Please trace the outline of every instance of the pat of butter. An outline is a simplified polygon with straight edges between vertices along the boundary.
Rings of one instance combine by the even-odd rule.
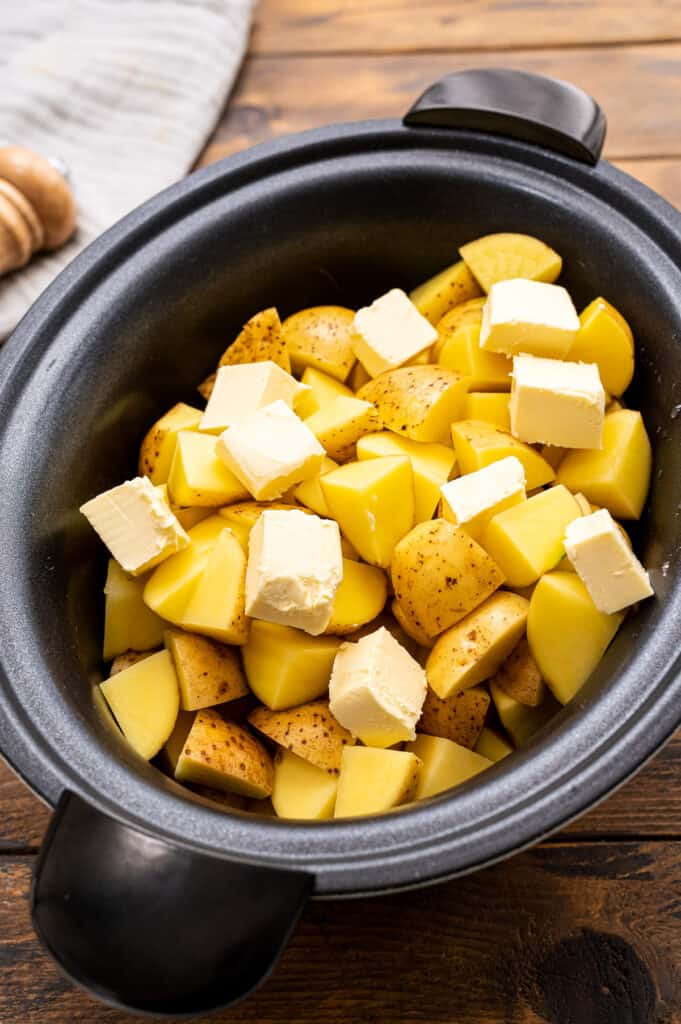
[[[301,629],[313,636],[321,634],[330,623],[335,595],[343,575],[343,567],[340,532],[336,522],[295,510],[265,510],[252,528],[249,538],[249,551],[246,578],[246,614],[253,618]]]
[[[298,396],[309,391],[308,386],[301,384],[272,361],[222,366],[218,369],[214,386],[200,424],[200,431],[218,434],[250,413],[277,400],[283,400],[290,408],[294,408]]]
[[[357,643],[343,643],[335,658],[329,688],[331,712],[340,723],[367,746],[387,748],[398,742],[415,739],[415,727],[420,717],[427,690],[425,671],[384,627],[363,637]]]
[[[437,331],[419,311],[402,290],[395,288],[375,300],[372,304],[357,311],[353,324],[353,352],[367,372],[373,377],[404,364],[431,346],[437,339]]]
[[[102,493],[84,504],[79,510],[88,520],[116,560],[126,572],[136,576],[158,564],[166,558],[188,546],[191,540],[170,509],[162,493],[146,478],[137,477]]]
[[[588,515],[577,518],[567,526],[565,534],[565,550],[574,568],[586,587],[597,609],[605,613],[614,613],[654,594],[648,574],[627,544],[616,522],[605,508]]]
[[[509,356],[520,353],[526,353],[560,359],[566,355],[580,328],[579,318],[568,292],[560,286],[522,279],[515,279],[495,283],[491,288],[483,310],[480,338],[480,348]]]
[[[318,474],[325,456],[325,450],[311,431],[282,400],[278,400],[246,416],[223,432],[217,443],[217,454],[256,500],[268,500],[278,498],[290,487]]]
[[[576,363],[522,355],[514,357],[510,405],[511,433],[522,441],[569,448],[601,449],[605,404],[605,392],[600,379],[598,368],[595,364]]]
[[[525,472],[522,463],[514,456],[509,456],[480,469],[448,482],[441,486],[441,516],[449,521],[464,528],[474,539],[478,538],[488,521],[499,512],[526,499]]]

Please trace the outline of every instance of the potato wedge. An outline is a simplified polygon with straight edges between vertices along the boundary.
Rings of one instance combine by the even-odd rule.
[[[144,603],[145,579],[129,576],[115,560],[110,559],[104,588],[105,600],[105,610],[103,659],[107,661],[130,650],[137,651],[145,651],[160,647],[165,626],[163,620]]]
[[[380,429],[382,425],[380,417],[373,404],[359,399],[353,396],[338,396],[327,405],[311,415],[305,420],[305,424],[317,438],[324,448],[329,458],[342,463],[354,458],[356,442],[363,436]]]
[[[180,625],[189,600],[207,563],[209,555],[226,526],[225,522],[217,515],[212,515],[188,531],[191,543],[189,547],[167,559],[152,572],[144,586],[143,597],[145,604],[169,623]]]
[[[442,737],[422,734],[417,736],[416,740],[405,745],[406,750],[417,756],[421,763],[416,790],[413,797],[417,800],[425,799],[452,788],[464,782],[492,766],[492,761],[457,743]]]
[[[460,474],[470,473],[508,456],[516,456],[524,466],[527,490],[531,491],[553,481],[555,477],[554,471],[546,460],[533,448],[487,422],[471,420],[462,420],[452,423],[451,433]]]
[[[530,707],[516,700],[499,687],[496,683],[490,681],[489,688],[492,699],[502,725],[513,741],[515,747],[521,747],[526,743],[560,710],[560,706],[550,693],[546,693],[544,701],[538,707]]]
[[[413,799],[416,791],[421,763],[412,752],[356,746],[343,749],[343,752],[334,817],[339,818],[371,815],[392,809]]]
[[[423,707],[421,718],[417,725],[417,732],[447,739],[469,749],[474,748],[483,727],[490,703],[490,697],[486,690],[481,687],[473,687],[469,689],[454,693],[444,700],[440,699],[434,691],[429,688]]]
[[[231,722],[227,722],[215,710],[205,709],[196,712],[193,723],[177,762],[175,776],[178,781],[187,782],[247,797],[261,799],[271,795],[273,782],[273,766],[271,757],[263,745],[247,730]]]
[[[338,306],[318,306],[301,310],[288,317],[282,324],[282,334],[289,350],[293,372],[300,374],[308,367],[317,369],[342,382],[346,380],[356,360],[352,349],[352,327],[355,315],[353,310]]]
[[[411,640],[420,648],[430,649],[433,645],[434,639],[427,635],[422,628],[414,623],[405,610],[395,598],[391,604],[391,611],[399,627],[406,635]],[[398,642],[403,642],[397,636]],[[404,645],[409,649],[408,645]]]
[[[580,315],[580,329],[566,357],[570,361],[576,362],[597,363],[603,387],[610,395],[619,396],[628,388],[634,374],[634,338],[629,324],[616,308],[599,296],[589,304]]]
[[[357,443],[356,453],[359,461],[394,455],[405,455],[410,459],[414,480],[415,504],[415,523],[429,520],[433,517],[440,497],[440,488],[455,472],[455,456],[451,447],[434,443],[423,443],[399,436],[391,431],[383,431],[379,433],[370,433],[360,438]]]
[[[486,726],[481,731],[474,748],[475,752],[493,762],[499,761],[513,752],[513,746],[498,732]]]
[[[306,704],[285,711],[273,711],[264,707],[257,708],[249,716],[248,721],[256,729],[283,748],[290,751],[319,768],[333,775],[339,775],[343,748],[355,744],[352,735],[338,723],[331,713],[327,702],[319,701]]]
[[[177,719],[179,708],[179,686],[172,659],[167,651],[159,651],[100,684],[100,690],[130,746],[145,760],[149,760],[158,753],[170,737]]]
[[[156,422],[146,434],[141,446],[139,458],[139,476],[148,476],[155,485],[165,483],[168,478],[179,431],[198,431],[203,413],[198,409],[183,403],[178,403]]]
[[[434,366],[405,366],[382,374],[366,384],[358,391],[357,397],[374,404],[385,426],[396,433],[417,441],[447,444],[450,439],[450,424],[461,418],[468,386],[467,381],[452,371]]]
[[[530,707],[537,707],[543,702],[546,692],[545,684],[535,660],[530,650],[527,638],[523,637],[497,671],[491,681],[495,683],[506,693],[521,703]]]
[[[299,630],[271,623],[252,620],[249,641],[242,648],[242,657],[249,686],[255,695],[271,710],[281,710],[299,705],[316,699],[327,691],[334,659],[342,640],[337,637],[327,636],[313,637]]]
[[[180,625],[186,630],[199,633],[230,644],[243,644],[248,640],[250,622],[245,613],[245,585],[247,560],[242,547],[229,528],[224,528],[208,557],[202,572],[183,612]]]
[[[225,351],[219,361],[219,366],[266,361],[272,361],[287,373],[291,373],[291,363],[286,340],[283,336],[282,325],[276,308],[270,307],[256,314],[248,320],[235,340]]]
[[[295,404],[295,411],[300,418],[305,419],[328,405],[336,398],[341,396],[353,397],[353,390],[335,378],[313,367],[307,366],[302,374],[301,383],[307,386],[308,391],[300,395]]]
[[[340,636],[346,636],[353,633],[362,626],[374,620],[382,611],[387,599],[387,578],[382,570],[373,566],[343,558],[343,576],[335,596],[332,611],[331,619],[324,633]]]
[[[272,803],[277,816],[281,818],[311,820],[324,820],[333,817],[337,791],[337,778],[287,750],[279,750],[275,758]]]
[[[167,630],[164,637],[166,647],[172,655],[180,686],[180,702],[182,709],[191,711],[222,704],[247,695],[249,691],[237,651],[230,647],[204,637],[177,630]]]
[[[515,233],[496,233],[476,239],[460,247],[460,254],[474,276],[485,292],[489,292],[492,285],[500,281],[521,278],[552,283],[559,277],[562,267],[561,257],[545,243],[531,236]]]
[[[481,289],[466,264],[460,260],[431,277],[410,292],[409,297],[421,314],[435,326],[450,309],[481,295]]]

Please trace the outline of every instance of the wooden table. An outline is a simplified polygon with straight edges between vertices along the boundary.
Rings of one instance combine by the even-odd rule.
[[[212,1019],[247,1024],[398,1024],[406,1021],[440,1024],[666,1024],[681,1020],[681,732],[637,778],[561,835],[501,865],[434,889],[370,901],[322,903],[311,905],[274,977],[243,1006]],[[329,122],[379,116],[400,116],[423,87],[446,72],[467,67],[498,64],[552,74],[579,84],[599,99],[609,117],[606,156],[681,206],[681,2],[677,0],[594,2],[580,0],[265,0],[259,8],[250,54],[231,101],[202,159],[204,163],[271,136]],[[4,768],[0,768],[0,1024],[122,1024],[132,1018],[95,1004],[65,981],[38,945],[29,926],[28,897],[32,865],[48,816],[47,810]]]

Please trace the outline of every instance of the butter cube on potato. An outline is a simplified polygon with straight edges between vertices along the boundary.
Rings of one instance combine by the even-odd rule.
[[[511,355],[523,353],[560,359],[565,357],[576,337],[580,327],[580,321],[568,292],[560,286],[517,278],[493,284],[484,307],[480,337],[480,345],[483,350]]]
[[[469,535],[477,539],[488,521],[501,511],[525,500],[525,472],[522,463],[514,456],[508,456],[483,468],[446,483],[441,488],[442,516],[449,521],[464,528]]]
[[[605,392],[600,379],[597,365],[521,355],[514,358],[510,404],[511,433],[522,441],[573,449],[601,449],[605,404]]]
[[[565,535],[565,548],[570,561],[586,587],[597,609],[601,612],[610,613],[617,612],[654,594],[648,574],[625,540],[618,525],[605,508],[581,517],[568,525]]]
[[[353,352],[372,377],[403,365],[432,345],[437,340],[437,331],[420,312],[401,289],[394,288],[374,301],[371,305],[358,310],[354,319]]]

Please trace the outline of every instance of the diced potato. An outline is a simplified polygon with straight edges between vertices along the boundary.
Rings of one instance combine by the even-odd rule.
[[[187,630],[204,634],[227,643],[242,644],[247,641],[249,633],[249,621],[245,614],[245,583],[247,559],[241,545],[229,528],[224,528],[209,556],[195,588],[192,593],[182,616],[181,626]]]
[[[144,651],[161,646],[165,625],[162,619],[144,604],[145,579],[137,577],[133,577],[126,573],[115,560],[110,559],[104,588],[105,600],[105,611],[103,659],[107,661],[130,650]]]
[[[116,719],[122,732],[133,749],[145,760],[149,760],[157,754],[168,740],[174,728],[179,709],[179,686],[172,659],[167,651],[160,651],[103,682],[100,689]]]
[[[300,418],[305,419],[328,405],[336,398],[340,396],[353,397],[353,391],[339,380],[313,367],[308,366],[304,371],[300,381],[310,389],[299,396],[295,404],[295,411]]]
[[[219,361],[219,366],[268,361],[272,361],[287,373],[291,373],[291,362],[286,340],[283,335],[281,322],[276,308],[271,307],[256,314],[248,320],[235,340],[225,351]]]
[[[566,357],[571,362],[597,363],[603,387],[610,395],[620,396],[628,387],[634,374],[634,338],[628,322],[613,306],[602,297],[597,297],[580,314],[580,329]]]
[[[234,649],[204,637],[176,630],[168,630],[165,635],[165,645],[172,655],[179,681],[181,707],[185,710],[197,710],[234,700],[249,693],[238,654]]]
[[[544,573],[555,567],[564,554],[564,536],[567,525],[582,514],[580,509],[572,494],[563,486],[559,484],[497,514],[484,528],[480,542],[498,565],[511,586],[524,587],[534,582]]]
[[[122,654],[116,656],[112,661],[109,672],[109,678],[110,678],[144,660],[153,653],[157,653],[157,651],[144,651],[144,652],[129,650]]]
[[[434,326],[452,308],[481,295],[480,287],[467,266],[462,260],[447,267],[415,288],[408,296],[422,315]]]
[[[468,387],[474,391],[498,391],[510,390],[512,362],[508,357],[481,349],[480,344],[480,326],[468,323],[451,331],[441,325],[439,329],[441,342],[438,355],[438,364],[469,378]],[[442,324],[446,325],[446,317]]]
[[[396,599],[405,612],[407,619],[431,638],[459,621],[482,602],[505,581],[503,574],[489,555],[462,529],[441,518],[419,524],[396,545],[391,564],[391,577]]]
[[[242,655],[248,683],[254,694],[271,710],[281,710],[314,700],[327,691],[334,659],[341,642],[340,638],[323,636],[313,637],[299,630],[271,623],[252,620],[249,640],[242,648]]]
[[[355,314],[352,310],[338,306],[318,306],[302,310],[288,317],[282,325],[283,336],[287,344],[294,372],[301,373],[306,367],[313,367],[340,381],[345,381],[356,361],[352,348],[352,328]]]
[[[144,588],[143,597],[146,605],[167,621],[177,625],[181,624],[183,615],[189,600],[207,563],[210,552],[226,527],[225,521],[216,515],[212,515],[189,531],[190,543],[189,547],[167,559],[153,571]]]
[[[321,488],[331,516],[337,521],[342,532],[350,541],[365,561],[383,568],[389,567],[395,545],[410,531],[414,521],[414,485],[410,459],[404,456],[392,456],[347,464],[321,477]]]
[[[495,674],[492,680],[505,692],[519,702],[531,707],[537,707],[543,702],[546,691],[545,685],[538,667],[530,650],[527,638],[523,637]]]
[[[545,700],[537,707],[530,707],[519,702],[505,692],[495,682],[490,682],[489,687],[491,696],[499,718],[504,728],[511,738],[516,747],[521,747],[560,710],[560,706],[553,698],[550,693],[546,694]]]
[[[489,727],[485,726],[481,731],[474,748],[475,752],[493,762],[498,762],[513,752],[513,747],[508,741],[497,732]]]
[[[200,409],[197,409],[184,403],[178,403],[155,423],[150,429],[143,440],[139,457],[139,476],[148,476],[155,485],[165,483],[168,478],[179,431],[197,431],[203,414]]]
[[[482,314],[486,299],[486,295],[465,301],[455,307],[445,314],[436,325],[438,332],[438,338],[432,347],[430,353],[432,362],[437,363],[443,345],[450,335],[460,327],[471,325],[480,327],[482,320]]]
[[[606,416],[603,429],[603,448],[599,450],[575,450],[568,453],[561,463],[558,472],[558,481],[574,492],[581,491],[591,503],[607,508],[615,518],[639,519],[649,490],[652,461],[651,445],[640,413],[626,408]]]
[[[273,784],[273,764],[269,754],[262,744],[245,729],[231,722],[225,721],[215,710],[205,709],[196,712],[195,718],[176,766],[175,776],[178,781],[187,782],[247,797],[262,799],[271,795]]]
[[[249,493],[218,456],[216,450],[216,438],[211,435],[181,431],[177,435],[177,442],[168,480],[168,488],[170,499],[174,505],[182,506],[214,507],[248,499]]]
[[[507,433],[510,433],[510,418],[509,403],[510,397],[508,393],[500,392],[482,392],[470,391],[466,397],[464,409],[465,420],[476,420],[488,423]]]
[[[527,628],[529,646],[538,668],[557,700],[564,705],[579,691],[597,666],[623,620],[623,613],[607,614],[597,610],[583,583],[573,572],[555,572],[543,576],[536,587],[530,603]]]
[[[326,450],[328,456],[338,462],[345,462],[354,457],[356,443],[363,435],[368,434],[380,428],[382,424],[379,415],[372,404],[352,396],[338,396],[327,405],[308,417],[305,423]]]
[[[222,526],[229,526],[247,554],[248,546],[250,532],[264,510],[268,509],[285,511],[298,509],[297,505],[285,502],[267,502],[247,501],[234,504],[221,509],[218,514],[224,521]]]
[[[358,397],[374,404],[385,426],[396,433],[423,442],[448,443],[450,426],[452,422],[461,418],[469,382],[452,371],[434,366],[407,366],[386,372],[364,385],[358,392]]]
[[[275,711],[262,707],[255,709],[249,716],[248,720],[251,725],[279,745],[328,773],[338,776],[343,749],[354,744],[353,736],[337,722],[330,710],[327,702],[316,701],[287,710]]]
[[[335,596],[330,621],[324,633],[342,636],[347,636],[377,617],[382,611],[387,599],[387,579],[385,573],[376,567],[345,558],[343,562],[343,576]]]
[[[440,496],[440,488],[450,477],[454,470],[455,456],[451,448],[444,445],[414,441],[409,438],[402,437],[390,431],[384,431],[380,433],[372,433],[360,438],[357,444],[357,458],[361,461],[368,459],[394,455],[405,455],[410,459],[414,480],[415,502],[415,523],[430,520],[435,512]]]
[[[403,630],[406,635],[420,647],[428,649],[433,646],[433,638],[429,637],[422,628],[416,625],[409,617],[404,609],[397,600],[393,600],[391,604],[391,611],[399,627]],[[398,642],[401,642],[398,636]]]
[[[309,762],[297,756],[288,750],[280,750],[275,757],[272,802],[277,817],[290,819],[321,820],[332,818],[336,800],[337,786],[337,779]]]
[[[362,386],[372,379],[369,374],[358,360],[352,370],[347,380],[348,385],[352,388],[353,392],[357,393]]]
[[[427,735],[418,735],[415,741],[406,744],[405,749],[416,755],[421,762],[415,799],[424,799],[445,791],[466,781],[492,765],[492,761],[453,741],[439,736]]]
[[[335,818],[372,815],[392,809],[413,799],[417,788],[420,765],[420,761],[414,754],[404,751],[355,746],[344,748],[334,814]]]
[[[527,491],[531,491],[554,480],[555,474],[548,462],[532,447],[516,439],[511,435],[483,421],[463,420],[452,424],[451,433],[460,474],[464,474],[472,472],[508,456],[516,456],[525,468],[526,484]]]
[[[474,748],[483,726],[490,702],[489,694],[481,686],[472,688],[451,694],[446,700],[440,699],[432,689],[428,689],[422,712],[422,716],[417,725],[418,732],[445,738],[470,749]]]
[[[183,528],[188,531],[200,522],[212,515],[214,512],[214,507],[180,507],[170,504],[169,507],[180,523]]]
[[[338,463],[325,455],[322,464],[320,473],[298,485],[293,491],[295,499],[318,515],[324,517],[330,517],[329,509],[321,487],[320,478],[338,467]]]
[[[428,657],[426,668],[428,684],[443,701],[453,693],[477,685],[492,676],[514,648],[524,631],[530,603],[514,593],[500,592],[494,594],[462,620],[443,633],[436,642]]]
[[[180,707],[174,727],[168,739],[158,755],[163,767],[170,775],[174,777],[177,762],[183,749],[195,717],[195,712],[184,711]]]
[[[554,283],[560,274],[562,267],[561,257],[545,243],[531,236],[514,233],[496,233],[479,238],[460,247],[460,254],[485,292],[489,292],[492,285],[500,281],[522,278],[549,283]]]

